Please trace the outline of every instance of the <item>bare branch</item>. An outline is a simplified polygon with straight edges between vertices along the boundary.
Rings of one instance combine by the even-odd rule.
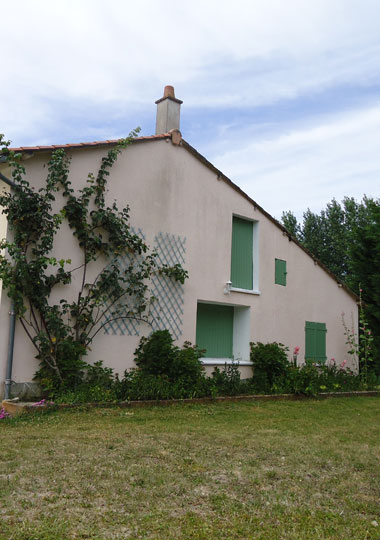
[[[144,318],[140,318],[135,316],[118,316],[120,317],[115,317],[111,319],[109,319],[102,324],[91,337],[89,336],[85,343],[86,348],[89,344],[90,344],[101,329],[108,324],[113,321],[123,319],[132,319],[138,321],[143,322],[147,324],[151,327],[153,327],[153,323],[148,320]]]
[[[32,336],[26,326],[26,322],[24,318],[22,317],[19,318],[21,324],[23,327],[29,338],[32,342],[34,346],[40,354],[40,349],[35,342]]]

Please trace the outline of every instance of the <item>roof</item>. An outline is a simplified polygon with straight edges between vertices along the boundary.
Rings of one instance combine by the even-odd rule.
[[[10,148],[8,149],[15,152],[28,153],[33,153],[43,151],[52,151],[58,149],[73,149],[78,148],[101,147],[105,147],[115,145],[119,143],[120,139],[114,139],[110,140],[89,142],[73,143],[54,145],[46,145],[38,146],[22,147]],[[159,140],[171,138],[172,134],[170,133],[166,133],[158,135],[136,137],[133,141],[140,142],[150,140]]]
[[[169,139],[176,145],[180,145],[192,154],[197,159],[216,174],[218,179],[224,181],[247,200],[281,230],[284,235],[288,237],[289,241],[292,241],[314,260],[314,263],[318,265],[356,300],[359,301],[359,296],[356,294],[339,279],[318,259],[294,237],[292,236],[286,228],[258,204],[229,178],[202,155],[193,147],[183,139],[179,130],[175,129],[167,133],[149,136],[143,136],[134,138],[132,143],[137,143]],[[70,149],[85,148],[106,147],[115,145],[119,143],[119,138],[110,140],[78,143],[72,143],[57,145],[53,145],[26,147],[10,148],[11,151],[19,152],[27,154],[33,154],[36,152],[49,152],[58,149]]]

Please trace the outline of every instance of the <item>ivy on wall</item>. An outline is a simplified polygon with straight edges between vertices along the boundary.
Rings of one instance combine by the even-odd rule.
[[[107,181],[111,169],[121,152],[131,144],[139,130],[135,130],[125,139],[121,140],[103,157],[97,174],[88,173],[84,188],[75,191],[69,178],[70,159],[63,149],[54,150],[48,163],[48,173],[44,186],[37,191],[28,181],[20,155],[9,150],[9,143],[0,135],[0,152],[12,170],[12,177],[16,186],[11,193],[0,193],[0,205],[7,218],[11,238],[1,241],[0,274],[4,288],[14,304],[17,317],[34,346],[40,363],[35,379],[47,390],[65,387],[73,387],[81,381],[86,365],[84,358],[97,334],[109,323],[127,319],[151,323],[151,311],[154,300],[149,284],[154,276],[160,275],[183,284],[188,275],[180,264],[161,265],[156,252],[149,250],[142,235],[136,234],[130,225],[128,205],[119,210],[116,201],[109,206],[106,201]],[[67,246],[68,253],[56,254],[55,239],[64,222],[68,224],[82,253],[82,260],[74,267],[69,257],[71,245]],[[63,296],[57,304],[51,301],[52,293],[58,286]],[[125,265],[119,264],[126,253],[130,262]],[[62,198],[63,202],[61,208],[53,210]],[[94,268],[99,269],[94,277],[90,279]]]

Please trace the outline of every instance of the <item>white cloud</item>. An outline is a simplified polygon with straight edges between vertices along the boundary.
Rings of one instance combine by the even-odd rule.
[[[380,197],[380,154],[378,150],[378,135],[380,131],[380,102],[377,106],[364,110],[358,110],[330,118],[326,123],[293,131],[281,136],[273,135],[262,140],[241,140],[241,148],[233,151],[227,151],[213,158],[213,162],[237,183],[261,205],[276,217],[280,218],[282,211],[292,209],[300,217],[308,207],[314,211],[318,211],[334,197],[339,201],[345,196],[352,196],[360,200],[365,193],[369,196]]]
[[[2,56],[2,70],[7,76],[6,86],[12,87],[14,100],[20,95],[31,94],[49,97],[60,95],[68,99],[85,98],[97,101],[118,100],[133,102],[149,101],[163,83],[178,83],[189,104],[196,103],[202,98],[206,104],[261,103],[264,96],[269,99],[292,96],[312,86],[331,84],[338,79],[346,79],[351,74],[367,78],[374,69],[377,73],[379,17],[380,8],[368,0],[360,3],[345,0],[283,1],[276,0],[236,1],[199,1],[166,5],[150,0],[134,3],[115,0],[107,5],[99,0],[52,2],[48,0],[19,0],[16,18],[13,6],[9,3],[2,6],[2,40],[8,53]],[[247,66],[242,85],[238,80],[225,80],[223,85],[213,86],[213,80],[228,75],[232,65]],[[365,58],[360,58],[359,48],[365,50]],[[240,78],[242,74],[234,72],[233,77]]]
[[[91,0],[67,0],[63,2],[19,0],[17,5],[5,2],[1,9],[2,53],[0,83],[0,130],[17,145],[39,144],[121,136],[141,122],[135,116],[152,114],[148,124],[154,126],[154,100],[160,97],[164,84],[174,84],[178,97],[184,100],[183,111],[192,139],[195,127],[199,130],[194,144],[270,211],[279,216],[282,209],[293,208],[300,213],[307,206],[318,209],[334,196],[370,194],[378,195],[379,171],[377,141],[379,129],[377,97],[380,84],[380,6],[377,0],[234,0],[194,0],[190,2],[165,3],[149,0],[138,2]],[[336,109],[332,116],[324,104],[311,115],[277,121],[274,113],[269,119],[262,116],[257,120],[257,109],[278,107],[279,114],[291,106],[302,108],[310,98],[316,102],[327,92],[334,94]],[[340,110],[339,95],[349,88],[359,96],[355,111],[348,114]],[[371,97],[365,110],[359,93],[371,89]],[[226,148],[225,154],[214,149]]]

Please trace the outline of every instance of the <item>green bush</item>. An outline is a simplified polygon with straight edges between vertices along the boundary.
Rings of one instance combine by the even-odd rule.
[[[271,392],[273,385],[277,379],[286,376],[290,367],[287,354],[289,349],[280,343],[272,343],[264,344],[259,342],[255,343],[253,341],[250,345],[250,357],[253,367],[253,377],[252,382],[255,390],[261,392]]]
[[[114,388],[106,389],[100,386],[88,386],[82,385],[75,390],[63,390],[53,398],[55,404],[74,404],[97,403],[116,403],[118,400],[118,394],[115,386]]]
[[[203,397],[207,395],[211,395],[210,380],[204,376],[194,383],[190,385],[188,379],[181,377],[174,381],[170,381],[166,375],[154,375],[145,373],[138,369],[133,369],[125,372],[124,377],[120,382],[120,386],[121,390],[120,395],[121,399],[130,401],[135,400],[157,400],[182,399],[198,397]]]
[[[83,359],[87,353],[85,347],[70,337],[66,336],[56,344],[55,349],[56,359],[59,364],[61,373],[63,380],[59,380],[54,370],[51,366],[46,364],[46,358],[51,347],[50,341],[47,335],[39,337],[40,342],[41,352],[36,358],[40,360],[40,367],[35,374],[33,378],[40,386],[45,395],[52,396],[59,390],[75,389],[83,379],[85,369],[88,365]]]
[[[189,342],[185,341],[182,349],[176,348],[176,353],[167,375],[171,380],[175,381],[181,379],[187,380],[189,384],[196,383],[204,376],[204,367],[200,360],[204,354],[204,351],[193,345]]]
[[[334,364],[321,366],[313,364],[306,364],[298,367],[290,366],[287,372],[284,376],[275,378],[272,388],[273,393],[289,393],[309,395],[316,395],[322,392],[333,392],[352,391],[364,389],[363,383],[360,375],[354,374],[351,370],[339,368]]]
[[[185,383],[190,386],[197,383],[200,378],[204,376],[204,369],[200,359],[203,355],[203,351],[196,346],[192,346],[190,342],[185,342],[182,349],[173,345],[173,338],[168,330],[160,330],[154,332],[148,337],[142,337],[139,345],[135,352],[135,362],[141,372],[146,375],[159,376],[163,376],[173,383],[181,379]]]
[[[225,364],[224,368],[222,371],[216,366],[212,374],[213,392],[215,395],[222,396],[229,396],[242,394],[244,385],[242,380],[241,382],[240,372],[237,364],[234,363],[230,365]]]
[[[120,399],[135,400],[180,399],[203,396],[207,394],[207,384],[203,366],[200,360],[204,351],[186,341],[181,349],[173,344],[173,338],[168,330],[154,331],[149,337],[142,337],[139,345],[135,352],[135,361],[137,368],[125,372],[122,380],[118,382],[118,393]]]
[[[267,344],[257,343],[251,343],[251,360],[253,364],[253,373],[252,384],[254,392],[261,393],[285,393],[313,395],[323,392],[353,391],[376,386],[376,381],[372,379],[370,385],[363,384],[362,378],[348,369],[344,369],[338,366],[333,362],[329,364],[319,365],[310,363],[300,366],[295,366],[289,362],[287,356],[288,348],[280,343],[271,343]]]
[[[380,385],[380,375],[377,375],[375,371],[373,369],[372,371],[368,371],[366,378],[365,385],[369,388],[379,389]]]
[[[103,361],[99,361],[91,365],[87,365],[85,374],[84,379],[84,384],[87,386],[97,386],[101,387],[105,389],[110,389],[114,387],[115,381],[115,375],[113,369],[108,367],[103,366]]]
[[[275,389],[278,389],[282,393],[289,393],[309,395],[315,395],[323,390],[325,386],[321,380],[319,368],[314,365],[306,364],[301,366],[291,366],[286,375],[282,380],[277,379],[275,382]],[[319,389],[321,385],[323,388]]]
[[[251,343],[251,358],[253,365],[253,378],[241,381],[238,364],[225,365],[223,369],[215,368],[211,377],[206,377],[200,360],[203,351],[186,341],[181,349],[174,345],[170,334],[167,330],[154,332],[149,338],[142,337],[135,352],[136,368],[126,371],[121,381],[112,369],[104,366],[101,361],[83,367],[82,381],[73,389],[62,388],[54,393],[53,398],[56,403],[113,402],[127,400],[151,400],[242,395],[258,393],[288,393],[308,395],[312,396],[322,392],[350,391],[371,388],[378,388],[380,382],[376,375],[368,374],[365,380],[348,369],[337,366],[334,362],[321,366],[310,364],[297,367],[289,362],[287,356],[288,349],[280,343]]]
[[[162,375],[168,375],[171,370],[173,364],[177,353],[177,348],[173,346],[173,338],[168,330],[160,330],[154,332],[148,337],[143,337],[140,339],[140,343],[134,354],[136,364],[140,370],[142,372],[148,375],[153,375],[157,376]]]
[[[112,368],[103,366],[102,360],[91,365],[87,364],[83,372],[82,380],[77,384],[75,388],[61,388],[54,393],[52,397],[56,403],[66,403],[73,404],[103,402],[112,402],[117,400],[119,396],[119,389],[120,383]]]

